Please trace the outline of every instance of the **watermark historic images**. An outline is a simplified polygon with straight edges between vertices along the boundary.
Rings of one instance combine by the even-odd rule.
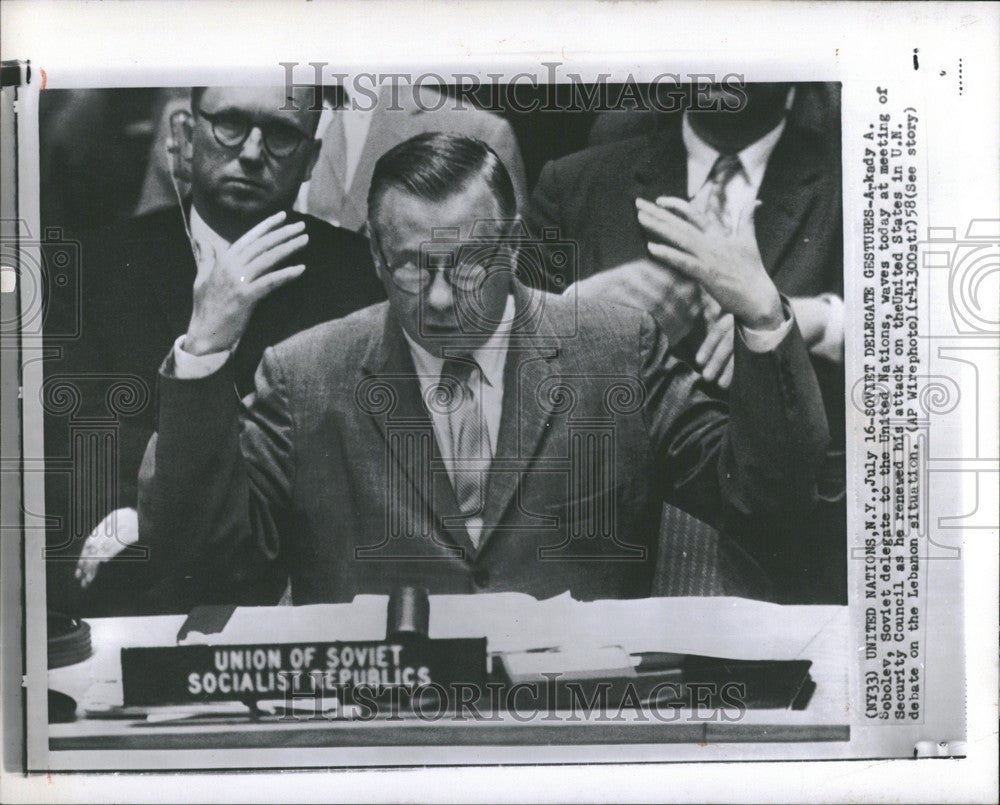
[[[4,379],[14,378],[20,421],[17,457],[3,464],[19,478],[18,522],[3,527],[23,551],[25,722],[26,772],[657,762],[663,761],[963,757],[968,751],[962,600],[970,536],[996,536],[996,397],[1000,213],[943,215],[959,145],[941,154],[942,115],[964,126],[969,63],[946,64],[922,48],[876,76],[839,48],[829,66],[635,53],[601,62],[564,49],[507,59],[342,60],[305,47],[256,70],[161,72],[139,81],[58,70],[4,72],[4,103],[17,125],[3,136],[19,161],[2,219]]]

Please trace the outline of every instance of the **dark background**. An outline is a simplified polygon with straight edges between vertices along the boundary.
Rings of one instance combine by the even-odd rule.
[[[175,91],[152,88],[119,89],[49,90],[40,95],[41,219],[43,230],[54,226],[69,234],[101,226],[129,216],[135,211],[162,108]],[[524,160],[529,190],[533,187],[545,163],[595,143],[644,134],[665,123],[675,113],[636,110],[625,100],[629,94],[621,84],[609,84],[596,94],[595,109],[613,107],[614,111],[584,110],[580,92],[571,84],[503,87],[499,95],[491,85],[483,85],[473,94],[479,105],[503,116],[512,125]],[[831,157],[840,160],[840,108],[839,85],[818,83],[797,84],[791,118],[825,136]],[[540,108],[525,113],[522,108],[532,105],[561,107],[559,111]],[[648,85],[637,88],[641,96],[648,96]],[[454,95],[453,86],[444,89]]]
[[[178,89],[138,88],[114,89],[47,90],[40,95],[41,224],[45,239],[72,239],[80,233],[129,218],[136,210],[164,106],[178,97]],[[605,85],[593,96],[588,109],[578,86],[564,84],[543,86],[481,86],[473,95],[479,106],[501,115],[510,123],[521,149],[530,194],[545,163],[592,145],[642,135],[675,121],[679,112],[643,111],[621,101],[624,85]],[[67,522],[75,519],[87,534],[106,512],[69,512],[62,488],[96,468],[67,467],[67,418],[51,407],[46,408],[47,495],[50,607],[68,606],[75,595],[72,572],[83,542],[68,535]],[[839,84],[797,84],[791,119],[823,136],[828,157],[840,164],[840,107]],[[55,305],[45,313],[46,347],[54,357],[73,343],[71,322],[60,322]],[[46,298],[65,297],[68,290],[83,291],[88,284],[86,275],[60,287],[58,273],[43,266]],[[639,97],[648,97],[649,87],[640,86]],[[100,270],[100,266],[89,263],[85,271]],[[678,93],[678,86],[667,87],[672,97]],[[53,371],[53,361],[47,361],[48,372]]]

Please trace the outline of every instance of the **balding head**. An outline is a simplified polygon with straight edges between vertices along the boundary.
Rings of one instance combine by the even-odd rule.
[[[320,113],[312,110],[312,87],[297,87],[290,91],[297,109],[285,109],[289,97],[283,87],[243,87],[223,88],[209,87],[192,89],[192,198],[197,211],[214,230],[228,240],[234,240],[261,220],[274,212],[290,209],[302,183],[308,179],[319,152],[320,142],[314,138]]]

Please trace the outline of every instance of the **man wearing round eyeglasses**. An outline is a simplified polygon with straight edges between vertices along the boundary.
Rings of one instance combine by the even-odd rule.
[[[438,594],[516,591],[544,598],[568,591],[579,600],[637,597],[667,593],[658,519],[664,499],[737,534],[748,519],[761,525],[806,511],[816,497],[815,475],[827,438],[819,389],[793,315],[761,267],[756,273],[736,270],[726,254],[692,255],[684,264],[735,315],[739,328],[732,406],[708,397],[700,377],[674,357],[651,317],[641,311],[531,291],[517,280],[516,257],[532,244],[523,242],[510,177],[497,155],[482,142],[450,134],[423,134],[387,151],[375,168],[368,200],[371,249],[389,300],[307,331],[264,351],[253,394],[241,407],[229,392],[233,368],[226,349],[241,330],[238,314],[193,326],[163,365],[158,392],[159,424],[145,457],[139,508],[152,568],[179,575],[198,567],[236,578],[262,567],[291,584],[293,603],[335,602],[415,584]],[[258,263],[284,222],[275,215],[238,240],[221,275],[244,267],[254,284],[267,276]],[[682,242],[696,228],[690,223],[677,231]]]
[[[461,206],[468,200],[458,197],[453,214],[439,219],[453,222],[452,226],[437,227],[425,214],[429,211],[404,194],[391,192],[388,199],[379,205],[380,220],[370,228],[371,244],[375,262],[395,313],[412,343],[422,350],[437,354],[444,347],[476,348],[491,338],[512,314],[511,278],[517,252],[516,223],[513,214],[491,200],[481,200],[481,206],[470,210]],[[438,241],[424,241],[427,232],[436,233]],[[433,209],[435,216],[443,213],[440,209]],[[476,218],[477,211],[485,217]]]
[[[252,390],[254,373],[265,348],[318,323],[337,318],[385,298],[363,236],[291,210],[300,187],[308,179],[322,143],[314,137],[320,113],[312,110],[312,88],[296,88],[290,99],[282,87],[220,88],[193,88],[191,114],[180,118],[171,148],[190,157],[191,189],[176,205],[117,224],[85,238],[81,247],[83,300],[81,339],[67,348],[67,360],[51,369],[123,379],[136,386],[139,405],[117,419],[117,486],[78,523],[69,524],[51,563],[53,599],[63,607],[83,615],[149,611],[179,611],[201,597],[206,580],[190,576],[178,591],[136,590],[134,543],[138,537],[137,477],[142,454],[155,426],[153,398],[157,368],[173,342],[187,333],[189,343],[212,349],[229,335],[212,331],[212,322],[220,315],[239,326],[240,336],[225,342],[234,364],[234,398]],[[234,246],[250,230],[278,212],[285,216],[249,271],[213,272],[216,265],[233,266]],[[86,411],[106,417],[104,390],[87,390]],[[50,498],[53,513],[63,516],[74,510],[71,502]],[[57,436],[68,431],[65,420],[55,420],[52,429]]]
[[[313,138],[319,114],[308,109],[309,102],[300,94],[299,111],[282,111],[284,93],[280,90],[264,91],[259,88],[194,88],[191,100],[193,118],[191,137],[192,202],[195,210],[216,233],[231,243],[255,224],[274,213],[291,208],[301,184],[307,180],[318,157],[321,141]]]

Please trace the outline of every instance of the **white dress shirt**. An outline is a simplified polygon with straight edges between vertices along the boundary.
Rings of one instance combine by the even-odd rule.
[[[785,119],[779,125],[755,142],[738,152],[741,168],[726,185],[726,206],[728,215],[732,221],[741,220],[755,203],[769,159],[785,128]],[[685,113],[682,120],[682,136],[687,155],[687,183],[688,196],[696,208],[703,211],[711,186],[709,176],[720,154],[697,135],[690,123],[689,116]]]
[[[470,357],[476,361],[480,369],[480,381],[471,383],[472,396],[462,404],[481,405],[484,424],[487,429],[491,451],[495,456],[502,409],[504,386],[504,371],[512,323],[515,316],[515,302],[513,296],[509,296],[499,326],[487,342],[471,353]],[[429,352],[414,341],[404,332],[417,374],[422,396],[425,400],[440,381],[444,358]],[[431,409],[430,413],[437,440],[443,456],[451,469],[449,414]]]
[[[496,454],[503,402],[504,384],[504,373],[512,323],[515,315],[515,301],[513,296],[509,296],[498,327],[487,342],[472,352],[470,356],[479,365],[478,381],[474,375],[470,380],[471,395],[463,400],[459,405],[479,407],[490,446],[490,455],[481,462],[463,459],[463,469],[484,473],[489,470],[492,458]],[[429,399],[440,382],[445,359],[428,351],[412,340],[404,329],[404,335],[409,346],[423,400]],[[438,445],[454,487],[455,485],[455,463],[452,451],[451,425],[448,413],[428,405],[428,410]],[[464,524],[474,544],[478,546],[484,523],[480,515],[464,518]]]
[[[741,168],[726,185],[726,202],[727,218],[734,222],[745,220],[757,198],[769,160],[786,126],[783,118],[775,128],[736,154],[740,158]],[[682,120],[682,137],[687,154],[687,194],[696,208],[703,212],[712,188],[708,178],[720,153],[702,140],[691,125],[686,111]],[[826,322],[821,339],[810,346],[810,352],[836,362],[842,362],[844,354],[844,304],[842,298],[831,292],[818,297],[826,307]]]

